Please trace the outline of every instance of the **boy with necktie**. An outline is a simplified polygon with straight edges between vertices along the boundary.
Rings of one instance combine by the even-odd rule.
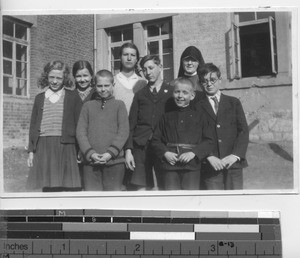
[[[205,112],[211,124],[214,124],[214,137],[215,147],[213,153],[215,154],[210,156],[202,163],[202,177],[206,190],[224,190],[243,189],[243,168],[247,166],[246,153],[249,140],[249,131],[245,115],[241,103],[237,98],[221,93],[220,88],[222,86],[220,69],[211,63],[207,63],[199,71],[199,78],[202,84],[204,94],[195,106],[201,112]]]

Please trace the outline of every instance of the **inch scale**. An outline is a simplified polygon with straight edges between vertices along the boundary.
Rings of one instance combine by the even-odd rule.
[[[98,257],[107,258],[137,257],[142,258],[193,258],[200,257],[229,258],[254,257],[259,258],[278,257],[282,257],[281,250],[281,241],[275,241],[192,241],[186,240],[178,241],[164,240],[160,241],[150,240],[137,241],[129,240],[111,240],[107,241],[97,240],[42,240],[37,239],[33,240],[24,240],[20,239],[10,240],[5,240],[1,239],[2,251],[4,248],[3,258],[31,258],[35,257],[46,258],[63,258],[67,257],[78,258],[94,258]]]
[[[2,211],[0,215],[0,258],[213,258],[282,258],[282,248],[279,212],[210,212],[188,211],[140,211],[106,210],[25,210],[23,211]]]

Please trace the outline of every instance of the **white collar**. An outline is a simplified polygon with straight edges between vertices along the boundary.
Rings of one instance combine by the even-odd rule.
[[[116,76],[120,83],[126,88],[132,90],[134,86],[139,79],[138,75],[135,73],[134,72],[131,76],[127,77],[121,72],[116,75]]]
[[[45,98],[50,99],[48,100],[52,103],[54,103],[58,102],[62,95],[63,96],[64,94],[64,88],[63,88],[60,90],[56,92],[52,91],[49,87],[45,92]]]
[[[184,75],[189,76],[189,77],[197,75],[197,71],[196,71],[192,74],[188,74],[185,72],[184,71]]]
[[[151,92],[153,92],[153,89],[156,88],[157,94],[159,92],[162,87],[163,82],[160,83],[162,84],[155,86],[153,86],[153,85],[149,87]]]
[[[138,75],[134,72],[131,76],[128,77],[126,76],[121,72],[120,72],[116,75],[118,78],[125,79],[129,80],[138,79]]]
[[[220,102],[221,92],[219,89],[216,94],[212,96],[207,95],[208,99],[213,99],[215,96],[217,98],[218,102]]]

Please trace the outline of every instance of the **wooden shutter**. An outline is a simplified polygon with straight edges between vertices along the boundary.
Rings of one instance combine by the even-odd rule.
[[[241,78],[241,64],[240,45],[239,26],[234,23],[233,22],[231,27],[230,44],[230,75],[231,79],[237,79]]]
[[[275,27],[275,21],[273,17],[269,16],[268,20],[269,24],[270,43],[271,45],[271,55],[272,69],[272,73],[277,74],[278,69],[277,64],[277,51],[276,44]]]

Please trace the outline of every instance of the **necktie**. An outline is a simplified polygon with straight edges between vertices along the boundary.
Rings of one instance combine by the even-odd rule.
[[[156,91],[156,87],[154,87],[152,93],[154,96],[158,94],[157,89]]]
[[[216,96],[212,97],[212,99],[214,102],[215,113],[217,114],[218,110],[219,104],[218,100]]]

